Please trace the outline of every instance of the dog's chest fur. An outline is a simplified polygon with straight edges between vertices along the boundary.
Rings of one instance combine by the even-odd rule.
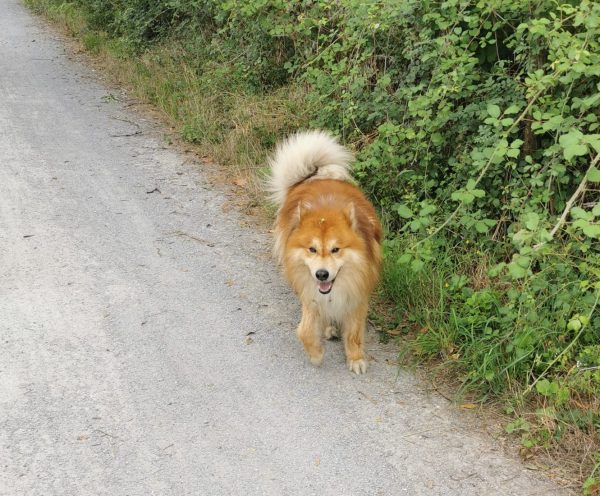
[[[339,322],[344,320],[344,316],[348,314],[348,312],[352,310],[351,305],[352,300],[349,294],[341,284],[336,288],[337,281],[329,294],[325,295],[321,294],[316,288],[313,303],[317,306],[320,315],[327,320],[333,322]]]

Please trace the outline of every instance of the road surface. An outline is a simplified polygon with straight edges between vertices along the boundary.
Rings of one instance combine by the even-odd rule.
[[[159,127],[110,97],[113,91],[102,84],[90,69],[68,59],[59,38],[14,0],[1,0],[0,29],[0,495],[462,495],[558,495],[564,492],[502,453],[493,440],[468,426],[445,399],[422,392],[414,378],[387,361],[395,355],[371,334],[367,348],[373,359],[365,377],[347,371],[340,342],[328,343],[325,363],[319,370],[308,363],[294,333],[300,309],[269,258],[269,236],[245,225],[243,217],[227,207],[226,193],[211,185],[199,166],[164,144]]]

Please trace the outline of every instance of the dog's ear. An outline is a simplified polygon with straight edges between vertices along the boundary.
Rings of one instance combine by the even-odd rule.
[[[357,229],[358,224],[356,216],[356,212],[354,203],[350,202],[344,209],[344,214],[348,220],[349,223],[352,229],[356,231]]]

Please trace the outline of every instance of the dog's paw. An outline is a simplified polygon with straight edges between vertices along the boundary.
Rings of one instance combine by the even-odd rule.
[[[314,351],[310,354],[309,355],[310,362],[315,366],[319,366],[322,364],[324,355],[324,348],[319,349],[321,350]]]
[[[365,373],[367,369],[367,361],[363,359],[359,359],[357,360],[348,360],[347,363],[348,367],[351,372],[353,372],[358,375]]]
[[[331,325],[326,327],[324,332],[324,336],[327,340],[339,338],[339,332],[336,326]]]

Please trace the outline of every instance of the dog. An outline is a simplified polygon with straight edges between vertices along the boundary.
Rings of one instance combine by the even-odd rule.
[[[344,346],[347,366],[352,373],[363,374],[368,369],[364,349],[364,338],[369,298],[380,276],[382,228],[373,206],[354,183],[350,171],[353,155],[325,131],[307,131],[292,135],[277,146],[269,161],[271,171],[267,186],[278,209],[274,230],[274,255],[282,267],[284,275],[299,298],[302,306],[302,317],[296,332],[311,362],[317,366],[322,363],[324,352],[322,338],[338,337],[340,331]]]

